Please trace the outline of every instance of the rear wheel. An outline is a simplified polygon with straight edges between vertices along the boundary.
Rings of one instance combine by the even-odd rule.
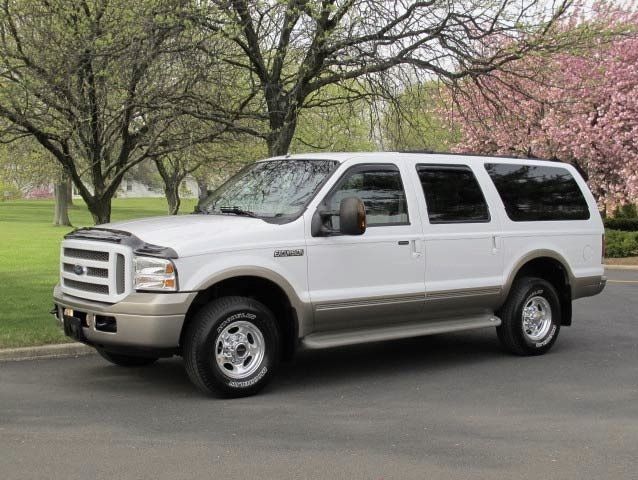
[[[185,331],[183,352],[186,370],[191,380],[201,391],[227,397],[241,397],[255,394],[268,383],[277,365],[279,356],[279,337],[274,316],[266,306],[253,299],[235,296],[221,298],[213,301],[200,309]]]
[[[137,367],[149,365],[157,361],[159,359],[156,357],[132,356],[113,353],[103,349],[97,348],[97,352],[105,359],[110,362],[116,365],[126,367]]]
[[[561,323],[561,316],[560,299],[554,287],[544,279],[533,277],[523,277],[516,281],[505,304],[499,313],[503,324],[497,328],[499,340],[506,349],[518,355],[537,355],[545,353],[552,347],[558,336]]]

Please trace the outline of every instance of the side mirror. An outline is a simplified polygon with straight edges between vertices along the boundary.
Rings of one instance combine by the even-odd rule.
[[[362,200],[357,197],[349,197],[343,199],[340,203],[340,210],[339,214],[340,220],[340,233],[347,235],[361,235],[365,232],[367,227],[365,206]]]
[[[365,206],[362,200],[357,197],[349,197],[341,200],[339,211],[325,210],[318,209],[312,217],[311,230],[312,237],[331,236],[340,234],[347,235],[362,235],[366,230],[366,217]],[[330,219],[335,216],[339,217],[340,228],[337,230],[330,228]]]

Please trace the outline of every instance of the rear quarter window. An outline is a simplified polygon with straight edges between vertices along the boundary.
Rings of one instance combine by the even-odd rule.
[[[578,184],[567,169],[560,167],[513,164],[502,164],[486,163],[485,167],[495,186],[503,202],[507,214],[510,219],[517,222],[534,221],[585,220],[590,218],[589,207]]]

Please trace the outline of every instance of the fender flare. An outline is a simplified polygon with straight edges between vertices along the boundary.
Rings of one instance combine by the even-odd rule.
[[[538,249],[527,253],[519,259],[515,263],[509,274],[502,291],[501,306],[504,304],[510,292],[514,280],[521,270],[528,262],[541,258],[549,258],[558,262],[565,272],[567,276],[567,289],[561,302],[561,324],[567,326],[571,325],[572,321],[572,307],[573,289],[575,278],[569,264],[564,257],[554,250],[544,249]]]
[[[281,275],[270,269],[264,267],[252,266],[238,266],[222,270],[217,272],[198,285],[194,290],[200,292],[205,290],[222,281],[238,277],[248,276],[261,278],[270,281],[279,287],[287,297],[297,316],[297,325],[299,338],[303,337],[311,331],[313,323],[313,311],[310,303],[302,301],[294,287]]]
[[[509,271],[507,279],[503,286],[502,292],[503,300],[507,298],[511,289],[514,280],[524,265],[533,260],[540,258],[550,258],[559,262],[567,274],[567,280],[569,286],[573,285],[574,279],[575,277],[565,258],[560,254],[553,250],[545,249],[538,249],[527,253],[516,261],[510,271]]]

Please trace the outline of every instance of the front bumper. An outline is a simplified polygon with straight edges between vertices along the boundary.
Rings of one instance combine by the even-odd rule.
[[[179,345],[179,340],[186,313],[197,292],[171,293],[133,293],[114,305],[82,299],[64,294],[58,284],[54,290],[54,299],[58,321],[62,322],[64,309],[69,308],[82,313],[84,320],[82,328],[83,342],[96,347],[121,347],[144,350],[153,349],[176,349]],[[116,320],[116,332],[100,331],[95,318],[110,317]]]

